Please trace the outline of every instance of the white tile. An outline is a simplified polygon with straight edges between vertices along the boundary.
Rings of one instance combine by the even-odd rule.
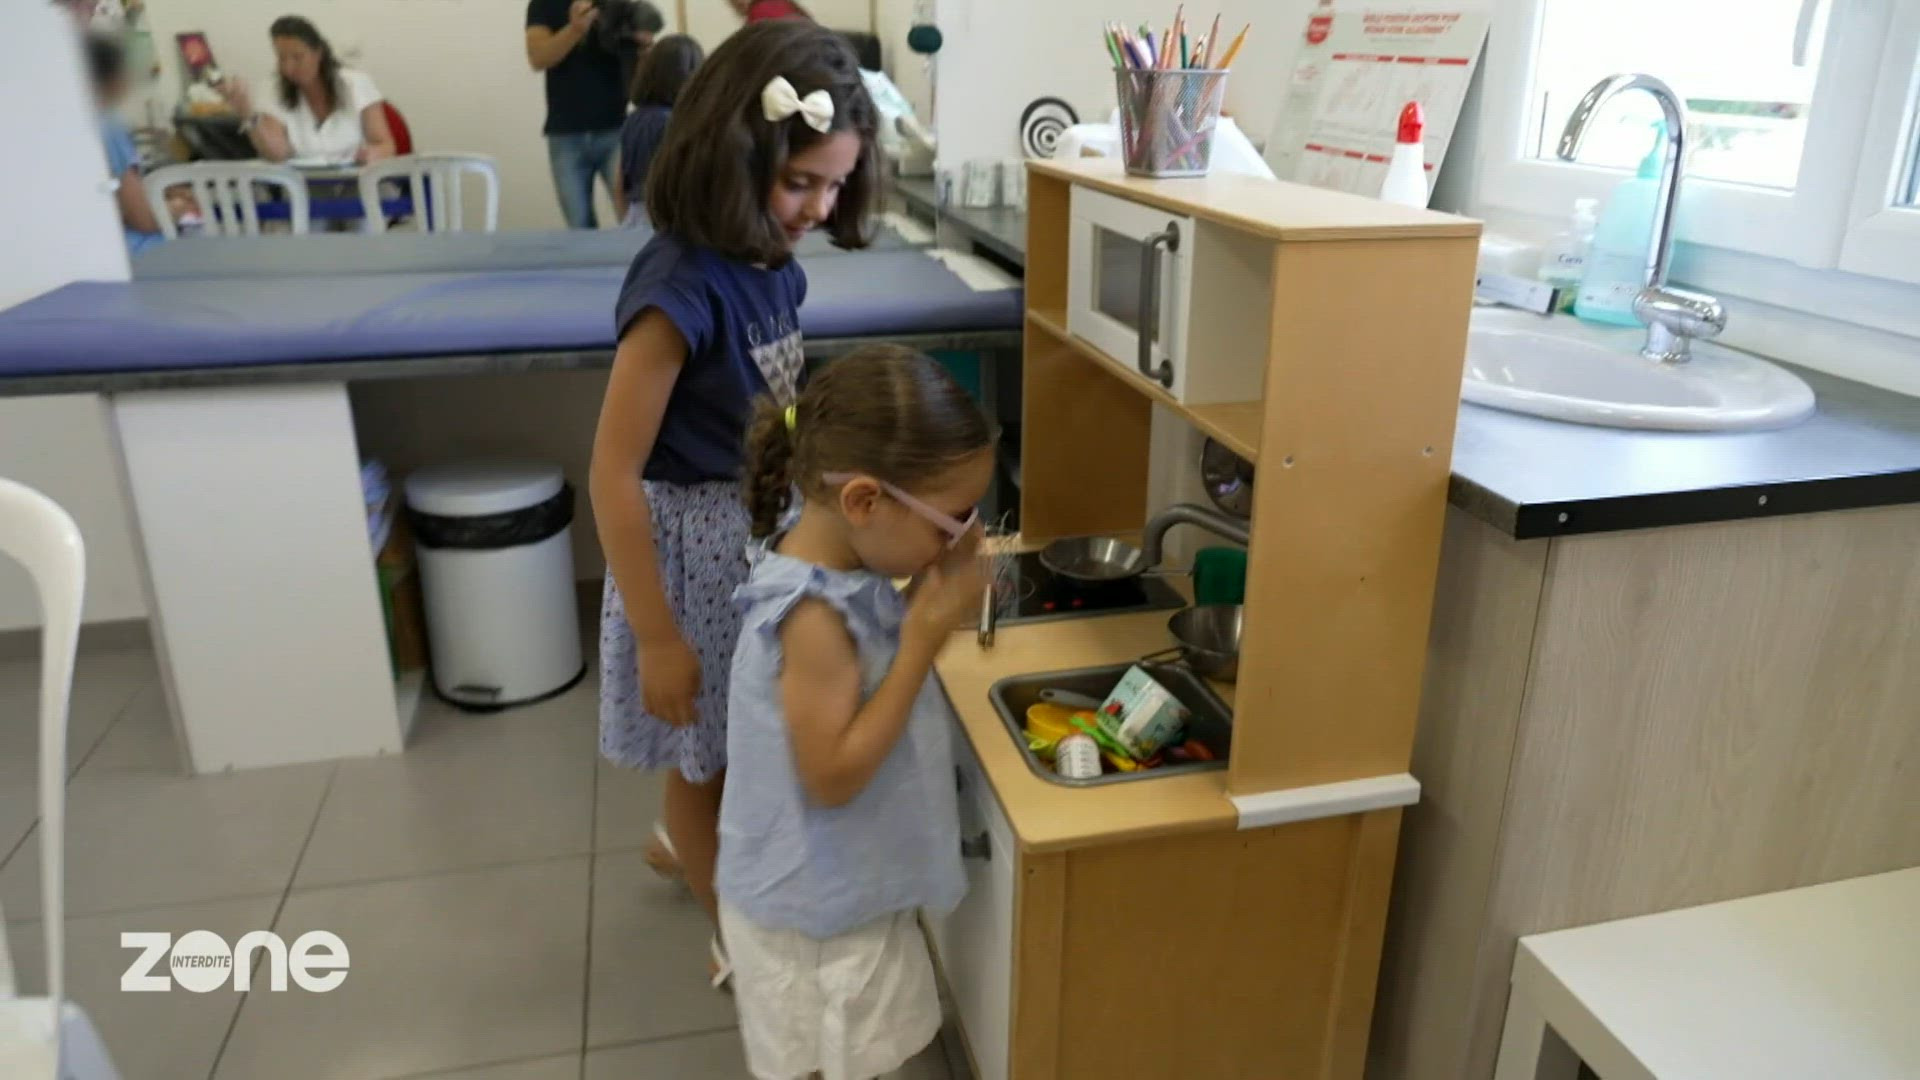
[[[750,1080],[738,1031],[727,1031],[674,1038],[587,1051],[585,1080]]]
[[[592,730],[569,721],[559,706],[566,698],[532,708],[485,716],[458,714],[442,703],[427,704],[414,740],[404,754],[339,762],[329,796],[297,874],[297,888],[486,866],[591,851],[595,749]]]
[[[163,931],[178,936],[192,930],[211,930],[231,944],[248,931],[270,928],[278,899],[266,898],[162,907],[124,914],[70,918],[67,922],[67,974],[70,997],[84,1008],[100,1032],[123,1080],[166,1080],[208,1076],[242,997],[229,988],[203,994],[184,991],[130,993],[120,990],[120,976],[139,953],[119,946],[122,931]],[[29,993],[44,993],[43,923],[16,922],[6,927],[24,989]]]
[[[38,659],[12,658],[0,661],[0,866],[38,818]],[[158,675],[151,656],[143,650],[83,652],[78,660],[69,711],[67,766],[71,777],[97,749],[108,731],[139,696],[158,692]]]
[[[328,930],[342,937],[351,957],[347,980],[330,993],[249,994],[216,1075],[221,1080],[361,1080],[577,1053],[581,1046],[589,859],[582,857],[408,879],[293,892],[275,929],[288,941],[309,930]]]
[[[279,767],[196,777],[114,770],[84,771],[69,784],[67,850],[68,914],[82,915],[209,900],[282,893],[290,882],[299,853],[317,814],[332,765],[320,764]],[[12,918],[39,916],[39,862],[36,844],[30,841],[0,872],[0,901]]]
[[[597,856],[594,883],[592,967],[587,1046],[594,1047],[725,1028],[736,1022],[730,996],[711,988],[708,981],[708,945],[713,928],[704,912],[679,884],[662,880],[646,867],[639,851]]]
[[[162,777],[184,778],[190,775],[186,758],[177,742],[165,700],[164,690],[157,682],[139,690],[127,704],[118,719],[79,767],[75,774],[131,773]]]
[[[137,693],[150,686],[159,686],[158,670],[151,652],[143,648],[122,650],[83,650],[77,658],[68,716],[70,770],[77,765]],[[38,742],[38,708],[39,662],[37,657],[0,659],[0,763],[32,764],[36,759]]]
[[[664,771],[644,771],[617,766],[600,759],[596,784],[597,806],[595,816],[594,845],[596,850],[605,851],[642,847],[649,843],[654,822],[659,819],[666,775]]]
[[[38,801],[32,778],[12,774],[8,769],[0,768],[0,868],[6,864],[9,855],[29,833],[38,817]]]
[[[518,1060],[480,1067],[412,1074],[390,1080],[578,1080],[582,1066],[580,1053],[571,1053],[563,1055],[532,1060]]]

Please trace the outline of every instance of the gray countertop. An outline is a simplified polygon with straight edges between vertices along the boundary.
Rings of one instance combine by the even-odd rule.
[[[1920,399],[1796,367],[1817,396],[1817,413],[1797,425],[1779,430],[1724,433],[1683,433],[1614,429],[1558,422],[1466,404],[1461,405],[1452,462],[1451,502],[1518,539],[1920,502]]]
[[[935,182],[929,178],[894,178],[892,188],[917,215],[956,230],[977,246],[985,249],[1018,266],[1023,266],[1026,235],[1026,212],[1012,208],[972,209],[950,205],[943,209],[939,206]]]

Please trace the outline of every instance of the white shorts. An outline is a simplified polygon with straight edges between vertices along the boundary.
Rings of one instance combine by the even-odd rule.
[[[719,907],[721,933],[733,971],[733,985],[748,1065],[756,1080],[798,1080],[818,1071],[825,1080],[870,1080],[899,1068],[933,1041],[941,1027],[941,1012],[931,959],[915,912],[900,912],[828,939],[814,939],[795,931],[757,927],[723,900]]]

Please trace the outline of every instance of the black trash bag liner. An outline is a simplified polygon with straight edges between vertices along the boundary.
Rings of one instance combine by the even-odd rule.
[[[567,529],[573,518],[575,493],[571,485],[563,484],[562,489],[550,499],[529,508],[483,516],[449,517],[426,513],[409,506],[406,513],[417,544],[426,548],[480,550],[500,549],[537,543]]]

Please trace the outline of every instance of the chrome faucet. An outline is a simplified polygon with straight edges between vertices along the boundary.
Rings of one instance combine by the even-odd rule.
[[[1163,559],[1166,534],[1176,525],[1187,524],[1205,529],[1243,546],[1251,540],[1247,521],[1193,504],[1174,504],[1149,521],[1144,530],[1142,551],[1136,574],[1153,571]],[[994,646],[999,616],[996,590],[990,585],[983,593],[976,633],[979,648],[988,649]]]
[[[1149,569],[1157,567],[1164,557],[1164,544],[1167,533],[1176,525],[1187,524],[1202,528],[1243,546],[1249,543],[1250,533],[1245,521],[1193,504],[1174,504],[1149,521],[1144,531],[1141,565]]]
[[[1660,363],[1682,363],[1689,359],[1692,338],[1711,338],[1722,332],[1727,321],[1719,300],[1704,294],[1668,287],[1667,280],[1672,254],[1674,221],[1679,195],[1686,140],[1684,103],[1664,81],[1646,74],[1616,74],[1599,81],[1575,105],[1558,142],[1557,153],[1562,160],[1573,161],[1595,112],[1603,103],[1624,90],[1646,90],[1658,103],[1664,115],[1666,146],[1657,191],[1655,224],[1646,261],[1644,286],[1633,302],[1633,312],[1649,329],[1642,355]]]

